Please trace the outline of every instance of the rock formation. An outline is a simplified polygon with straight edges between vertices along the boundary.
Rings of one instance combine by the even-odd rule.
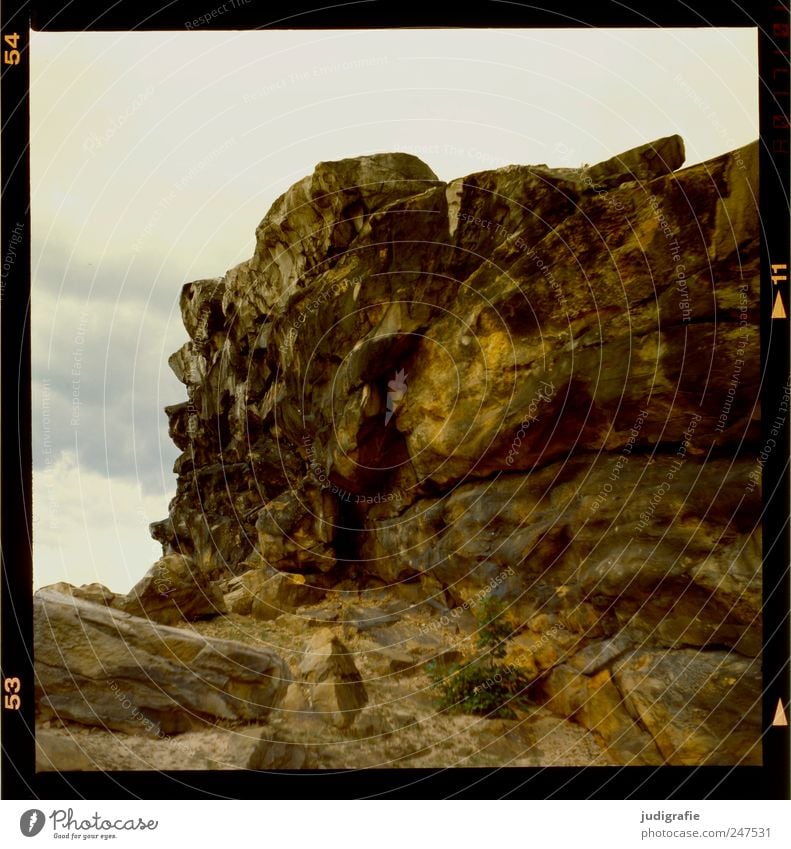
[[[215,720],[261,720],[281,700],[291,680],[288,668],[276,654],[229,641],[209,639],[187,631],[161,625],[81,599],[43,589],[34,595],[37,707],[44,718],[51,717],[154,736],[202,727]]]
[[[187,557],[197,585],[223,590],[230,621],[260,619],[277,633],[302,634],[291,668],[335,722],[338,735],[377,730],[375,688],[406,680],[398,699],[415,714],[389,714],[387,733],[414,727],[425,683],[416,683],[428,657],[456,656],[477,626],[471,612],[480,598],[499,597],[513,626],[506,660],[527,675],[535,727],[552,719],[591,733],[600,751],[588,762],[623,764],[760,763],[761,552],[759,464],[759,253],[757,143],[683,170],[684,141],[673,135],[583,170],[514,165],[444,183],[414,155],[382,154],[321,164],[276,201],[258,228],[254,256],[219,277],[185,284],[180,309],[190,339],[168,361],[187,390],[187,400],[166,408],[173,440],[182,452],[175,464],[176,490],[167,518],[150,526],[166,557]],[[482,743],[492,763],[558,763],[518,734],[513,745]],[[405,748],[371,750],[369,763],[442,764],[443,753],[423,741],[410,756]],[[286,728],[307,712],[297,693],[278,717]],[[359,767],[360,762],[312,751],[310,764]]]

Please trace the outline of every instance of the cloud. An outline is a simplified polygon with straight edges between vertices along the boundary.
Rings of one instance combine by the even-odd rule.
[[[167,365],[167,356],[186,340],[177,306],[182,283],[219,274],[252,254],[255,228],[275,198],[322,161],[382,151],[413,150],[444,180],[511,163],[571,165],[597,161],[674,131],[685,137],[689,164],[751,141],[757,134],[757,41],[756,30],[464,30],[358,31],[31,33],[31,122],[33,437],[37,535],[36,579],[100,580],[127,589],[153,558],[145,524],[167,514],[167,498],[176,488],[171,466],[178,452],[169,440],[163,407],[187,397]],[[691,82],[692,97],[675,78]]]
[[[58,457],[65,451],[78,451],[84,469],[141,483],[146,494],[173,491],[175,483],[171,468],[178,452],[168,437],[164,406],[186,399],[186,392],[167,366],[167,357],[187,339],[177,311],[152,301],[149,307],[134,297],[118,300],[90,295],[87,300],[67,286],[62,294],[54,294],[51,285],[34,286],[32,296],[32,399],[34,468],[41,469],[45,462],[45,445],[51,457]]]
[[[61,580],[76,584],[100,582],[117,592],[127,592],[161,555],[161,547],[148,536],[148,524],[167,515],[167,496],[144,495],[141,487],[128,480],[112,479],[87,469],[80,456],[72,451],[66,451],[33,474],[33,552],[34,584],[36,588]]]

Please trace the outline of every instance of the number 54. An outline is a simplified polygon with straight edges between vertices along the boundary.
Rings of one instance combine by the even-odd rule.
[[[4,42],[13,49],[3,51],[3,63],[7,65],[17,65],[20,60],[20,54],[17,48],[19,36],[17,32],[4,36]]]

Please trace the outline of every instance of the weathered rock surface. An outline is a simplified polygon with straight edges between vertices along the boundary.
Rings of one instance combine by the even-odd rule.
[[[57,582],[57,583],[45,586],[41,590],[47,590],[112,607],[116,607],[123,602],[125,595],[116,593],[98,582],[79,586],[75,586],[66,582]]]
[[[629,711],[652,736],[666,762],[683,765],[725,765],[733,763],[734,752],[739,752],[741,764],[761,764],[761,739],[754,734],[761,722],[761,678],[760,663],[731,652],[682,650],[674,652],[637,652],[614,665],[614,680]]]
[[[132,615],[144,617],[163,624],[175,624],[226,612],[225,602],[219,588],[204,575],[191,559],[182,555],[172,554],[162,557],[116,606]]]
[[[212,640],[188,631],[162,625],[79,599],[44,590],[34,594],[36,703],[41,715],[142,734],[155,735],[184,731],[217,720],[261,720],[283,696],[291,679],[287,665],[273,652],[225,640]]]
[[[685,158],[685,148],[683,140],[679,135],[673,135],[627,151],[594,166],[583,169],[581,177],[584,182],[589,181],[596,185],[611,186],[629,180],[647,182],[677,170],[683,165]]]
[[[235,728],[215,727],[168,736],[152,737],[113,731],[104,731],[75,724],[48,723],[48,727],[37,729],[37,771],[97,771],[134,770],[159,771],[208,770],[294,770],[310,767],[307,748],[299,742],[283,738],[281,730],[268,725],[246,725]]]
[[[301,607],[322,602],[326,596],[325,590],[307,581],[304,576],[297,574],[292,575],[282,573],[268,566],[263,566],[258,569],[252,569],[240,576],[229,581],[229,591],[225,596],[226,607],[232,612],[251,616],[256,619],[267,620],[276,618],[283,613],[292,613]]]
[[[324,163],[280,197],[258,227],[254,257],[218,278],[186,284],[180,303],[189,340],[169,361],[187,390],[187,401],[167,408],[172,437],[183,453],[176,462],[177,487],[168,518],[151,527],[165,554],[187,555],[209,580],[245,579],[226,594],[231,609],[255,616],[250,565],[256,565],[263,618],[303,629],[330,626],[334,637],[318,634],[327,658],[349,657],[332,641],[369,640],[375,659],[354,665],[382,678],[416,675],[422,658],[410,649],[409,617],[373,601],[335,609],[329,593],[387,591],[415,609],[433,608],[461,638],[475,627],[470,611],[476,600],[493,594],[507,606],[514,628],[508,658],[530,679],[533,696],[557,715],[591,731],[611,763],[755,763],[761,723],[738,686],[725,683],[740,670],[753,681],[761,646],[759,329],[758,143],[683,170],[684,141],[671,135],[581,170],[515,165],[443,183],[414,156],[387,154]],[[717,689],[731,687],[741,723],[727,713],[691,733]],[[329,594],[316,612],[298,594],[309,585]],[[324,689],[329,714],[344,715],[334,683]],[[639,675],[645,677],[652,705],[640,701]]]
[[[348,728],[368,701],[366,690],[354,661],[346,646],[329,630],[318,631],[305,646],[305,656],[299,668],[301,678],[306,684],[307,700],[311,709],[340,728]]]

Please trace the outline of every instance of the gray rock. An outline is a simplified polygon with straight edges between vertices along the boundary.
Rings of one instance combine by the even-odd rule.
[[[123,602],[125,596],[112,591],[102,584],[94,583],[79,586],[75,586],[65,582],[58,582],[41,588],[43,590],[47,590],[113,607],[119,607]]]
[[[569,665],[584,675],[594,675],[616,658],[632,647],[632,642],[626,634],[618,634],[616,637],[589,644],[583,649],[572,656],[568,661]]]

